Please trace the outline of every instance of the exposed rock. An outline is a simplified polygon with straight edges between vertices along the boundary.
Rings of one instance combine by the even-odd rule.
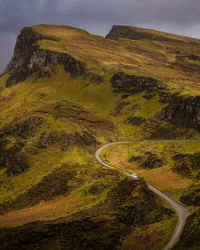
[[[150,152],[145,152],[145,154],[144,155],[136,156],[131,156],[131,159],[130,157],[129,162],[135,162],[135,161],[140,164],[138,165],[142,168],[151,168],[149,169],[157,168],[163,166],[164,162],[164,160],[159,158],[157,155]]]
[[[124,99],[128,98],[130,95],[124,94],[126,95],[122,95],[121,98]]]
[[[36,41],[43,39],[51,39],[51,38],[43,36],[37,33],[33,32],[31,28],[24,28],[21,32],[17,39],[13,57],[7,68],[7,71],[11,71],[11,74],[6,83],[6,86],[9,87],[14,85],[21,81],[23,81],[34,73],[38,71],[42,68],[49,65],[56,65],[61,62],[64,66],[65,71],[70,73],[72,77],[77,77],[83,74],[85,70],[85,63],[79,61],[69,55],[41,49],[36,45]]]
[[[164,35],[159,35],[141,28],[140,29],[133,27],[129,26],[117,25],[113,25],[113,26],[110,32],[106,36],[106,38],[117,40],[120,38],[124,38],[134,40],[141,40],[148,39],[156,41],[172,42],[176,41],[177,42],[183,43],[182,42],[181,40],[169,38],[163,34]]]
[[[121,102],[116,106],[114,111],[113,114],[115,116],[119,116],[120,115],[122,110],[123,110],[123,108],[130,104],[130,102],[124,101],[122,102]]]
[[[88,193],[95,195],[101,194],[106,188],[107,186],[105,184],[99,183],[98,182],[94,184],[88,189]]]
[[[96,140],[96,138],[87,132],[86,131],[82,134],[80,134],[77,132],[74,134],[67,134],[63,132],[55,131],[51,131],[47,132],[43,132],[40,137],[38,145],[39,147],[44,149],[49,147],[59,142],[61,150],[64,151],[71,145],[77,145],[81,147],[85,147],[86,146],[90,147],[91,146],[95,146],[99,144]]]
[[[46,71],[41,69],[36,73],[35,79],[44,78],[42,77],[49,78],[51,77],[51,75],[50,71]]]
[[[200,185],[194,186],[196,185],[193,185],[189,187],[189,190],[188,190],[181,196],[180,201],[185,204],[189,206],[200,206]]]
[[[185,59],[189,59],[195,61],[200,61],[200,56],[192,54],[188,55],[180,55],[176,56],[176,59],[180,61],[185,61]]]
[[[133,27],[129,26],[117,25],[113,25],[112,29],[110,31],[106,36],[106,38],[112,39],[114,40],[118,40],[120,38],[125,38],[133,40],[138,40],[151,38],[151,35],[147,33],[135,31]]]
[[[27,163],[26,162],[26,158],[23,153],[21,153],[22,150],[24,146],[24,143],[17,141],[9,148],[8,146],[10,142],[9,140],[5,139],[4,138],[1,138],[0,147],[1,154],[0,155],[0,169],[5,168],[7,168],[5,175],[10,176],[15,176],[20,173],[27,170],[29,167]]]
[[[90,73],[90,80],[95,83],[98,84],[102,83],[104,79],[104,77],[100,75],[92,73]]]
[[[170,92],[166,92],[162,91],[164,92],[159,91],[161,92],[157,92],[159,96],[159,102],[163,103],[167,103],[167,104],[173,100],[179,97],[179,93],[171,94]]]
[[[99,145],[99,143],[93,135],[85,131],[84,130],[83,134],[79,134],[77,131],[75,134],[75,140],[77,145],[79,145],[84,146],[82,145],[89,146],[93,146],[91,145],[95,146]]]
[[[164,122],[159,119],[158,118],[156,114],[155,116],[149,119],[146,119],[146,122],[142,123],[140,127],[140,133],[143,135],[145,135],[145,139],[167,139],[194,138],[195,136],[195,131],[188,128],[183,127],[176,124],[174,124],[171,122]],[[138,132],[135,132],[135,136],[138,136]]]
[[[162,89],[160,90],[166,89],[166,86],[160,83],[160,82],[153,78],[149,77],[143,77],[132,75],[125,74],[124,72],[118,72],[111,77],[110,81],[113,88],[123,92],[128,92],[136,90],[143,91],[147,89]]]
[[[5,176],[9,176],[10,177],[15,176],[23,172],[28,170],[29,169],[29,165],[26,162],[26,160],[24,156],[20,154],[16,155],[12,155],[8,160],[7,158],[7,168],[5,174]]]
[[[192,55],[187,56],[188,59],[196,61],[200,61],[200,56],[198,55],[190,54]]]
[[[146,121],[146,119],[141,117],[128,117],[126,121],[127,123],[135,126],[139,126]]]
[[[140,165],[140,167],[144,168],[148,168],[152,169],[154,168],[158,168],[164,165],[164,163],[163,159],[160,159],[157,155],[150,152],[146,152],[144,156],[145,159],[144,160]]]
[[[149,93],[146,94],[142,97],[148,100],[150,100],[154,98],[155,96],[155,94],[147,94]]]
[[[86,70],[85,71],[82,77],[83,77],[84,80],[88,79],[90,81],[98,85],[99,84],[103,82],[104,78],[103,76],[95,73],[89,72]]]
[[[200,170],[200,153],[197,153],[193,154],[178,154],[173,157],[173,159],[175,162],[173,167],[172,168],[173,171],[178,173],[179,174],[183,176],[190,177],[194,177],[199,173],[195,173],[199,170]]]
[[[164,48],[168,51],[167,52],[175,54],[179,54],[177,55],[181,54],[181,50],[177,48],[169,46],[167,46]]]
[[[187,98],[181,97],[171,98],[171,100],[168,106],[162,109],[160,116],[159,114],[160,119],[169,121],[173,123],[174,124],[180,124],[184,126],[184,127],[200,129],[200,97],[198,96],[196,97],[191,97]]]
[[[25,140],[35,136],[35,135],[41,128],[44,122],[43,118],[36,116],[32,116],[34,117],[24,118],[22,117],[13,119],[13,121],[5,125],[0,131],[0,152],[1,150],[0,159],[0,168],[7,168],[5,175],[10,176],[15,176],[29,169],[29,165],[26,158],[24,148],[26,143]]]
[[[200,169],[196,176],[196,179],[199,180],[200,180]]]
[[[133,162],[137,161],[137,162],[141,161],[141,157],[139,156],[133,156],[135,155],[131,156],[129,160],[127,161],[129,162]]]
[[[43,148],[47,148],[52,145],[53,145],[60,140],[60,136],[59,132],[55,131],[52,131],[48,132],[43,132],[40,137],[39,142],[39,147],[45,149]]]
[[[31,137],[33,137],[37,131],[39,131],[42,126],[45,122],[43,117],[35,116],[31,116],[33,117],[22,119],[24,118],[17,118],[15,119],[11,122],[5,125],[2,130],[2,134],[11,136],[16,136],[21,137],[25,139]]]

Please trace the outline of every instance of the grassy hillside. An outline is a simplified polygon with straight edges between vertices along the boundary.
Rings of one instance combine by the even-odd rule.
[[[199,183],[199,174],[200,170],[198,158],[196,160],[197,162],[195,167],[195,159],[199,154],[199,141],[192,141],[184,142],[186,141],[168,142],[142,142],[138,141],[138,142],[131,144],[113,145],[104,151],[102,156],[106,162],[107,162],[111,165],[129,172],[134,172],[139,176],[145,178],[146,181],[156,187],[178,200],[188,189],[192,184],[198,187]],[[192,206],[192,202],[185,203]]]
[[[149,37],[136,40],[132,40],[125,38],[117,40],[106,39],[102,37],[92,35],[85,31],[70,27],[46,25],[33,26],[34,31],[46,36],[55,38],[55,40],[46,40],[44,39],[38,42],[41,49],[47,49],[53,51],[69,54],[82,61],[86,62],[89,69],[100,74],[107,74],[122,70],[128,73],[144,76],[151,76],[161,80],[169,86],[172,91],[180,91],[184,94],[198,94],[199,88],[198,84],[199,80],[199,73],[200,55],[199,51],[200,45],[200,40],[154,31],[148,30]],[[131,28],[143,34],[148,31],[138,28]],[[155,39],[160,36],[167,39]]]
[[[148,190],[144,180],[167,192],[176,199],[187,196],[187,188],[191,185],[188,201],[195,199],[199,184],[198,151],[199,143],[142,143],[126,146],[122,145],[113,147],[104,153],[104,158],[118,169],[111,170],[98,165],[93,156],[96,149],[101,145],[110,141],[150,138],[199,138],[198,99],[200,88],[199,82],[200,44],[199,40],[154,31],[128,27],[133,31],[129,37],[116,33],[113,40],[90,34],[86,31],[71,27],[48,25],[40,25],[24,29],[17,40],[13,58],[4,73],[0,78],[0,114],[1,118],[0,129],[0,237],[3,249],[42,249],[109,249],[141,249],[145,248],[158,249],[168,240],[175,226],[176,220],[173,213],[165,203]],[[124,176],[122,170],[135,171],[142,179],[135,181]],[[173,115],[178,97],[181,103],[178,107],[177,117]],[[186,158],[188,163],[184,170],[181,167]],[[185,115],[192,123],[185,124]],[[196,162],[196,169],[192,168],[191,163]],[[151,168],[146,167],[150,161]],[[137,160],[130,159],[134,156]]]

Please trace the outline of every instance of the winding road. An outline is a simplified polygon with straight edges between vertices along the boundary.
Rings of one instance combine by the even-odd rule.
[[[182,232],[187,218],[190,214],[190,211],[181,205],[176,202],[171,198],[156,188],[149,184],[147,184],[150,190],[151,190],[165,200],[172,208],[176,213],[178,219],[175,230],[174,231],[170,239],[167,243],[162,249],[163,250],[167,250],[172,249],[172,248],[178,241]],[[106,163],[101,159],[101,155],[102,151],[112,145],[123,144],[133,143],[144,142],[156,142],[183,141],[199,141],[200,139],[181,139],[169,140],[165,139],[163,140],[148,140],[128,141],[122,141],[112,142],[108,143],[97,149],[95,153],[95,157],[98,162],[102,165],[106,167],[111,168],[115,168]],[[124,171],[125,174],[131,177],[131,173],[130,175],[129,173]]]

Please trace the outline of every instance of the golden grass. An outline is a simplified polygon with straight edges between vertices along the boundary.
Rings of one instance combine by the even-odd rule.
[[[177,220],[174,216],[173,218],[169,220],[165,220],[161,222],[156,223],[140,228],[138,228],[131,233],[123,240],[122,245],[122,249],[125,250],[139,250],[137,249],[143,250],[147,249],[158,250],[162,248],[166,243],[171,235],[175,227]]]
[[[130,173],[134,173],[143,178],[150,184],[154,186],[163,191],[167,192],[177,200],[180,196],[190,185],[195,183],[192,179],[182,177],[182,176],[172,171],[171,168],[173,165],[172,155],[180,153],[195,153],[199,152],[200,142],[196,141],[197,142],[191,141],[186,142],[140,142],[132,144],[113,145],[106,149],[102,153],[102,157],[104,161],[118,169],[124,170]],[[154,153],[159,156],[165,158],[167,162],[163,167],[152,169],[148,169],[140,168],[137,162],[128,162],[132,155],[137,156],[142,155],[146,152],[150,152]]]
[[[186,71],[184,67],[182,68],[176,66],[176,53],[169,52],[166,48],[167,46],[175,49],[179,49],[183,55],[187,50],[187,53],[198,53],[200,46],[199,40],[155,31],[148,31],[168,38],[175,39],[175,41],[163,41],[139,40],[135,41],[127,39],[121,39],[117,41],[106,39],[104,37],[92,35],[85,31],[70,27],[46,25],[41,25],[37,26],[33,26],[33,30],[46,36],[55,37],[59,41],[45,40],[40,40],[38,43],[41,49],[46,49],[63,53],[69,54],[78,59],[86,62],[89,69],[96,72],[113,72],[123,70],[129,73],[145,76],[151,76],[161,80],[170,86],[171,89],[175,88],[187,95],[189,90],[190,92],[195,95],[200,92],[199,77],[198,72],[191,70],[191,72]],[[193,43],[197,43],[194,47]],[[186,62],[190,65],[190,61]],[[142,32],[143,30],[138,29]]]
[[[96,201],[96,199],[94,198],[88,197],[84,199],[69,196],[69,197],[61,196],[63,197],[58,197],[53,200],[48,202],[42,203],[34,207],[23,209],[5,214],[5,215],[0,216],[0,227],[13,227],[23,225],[27,223],[40,220],[45,221],[46,221],[66,216],[73,212],[74,212],[90,204],[90,205]]]
[[[190,179],[184,178],[179,175],[175,173],[169,168],[160,168],[154,170],[144,171],[139,175],[143,177],[144,177],[147,182],[151,183],[157,187],[161,190],[170,190],[170,192],[175,192],[178,190],[182,190],[187,188],[194,182]]]

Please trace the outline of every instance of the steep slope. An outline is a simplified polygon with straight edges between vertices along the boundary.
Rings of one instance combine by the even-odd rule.
[[[23,28],[17,39],[13,57],[0,79],[0,112],[1,116],[0,133],[0,148],[2,153],[0,157],[0,237],[3,249],[12,249],[15,243],[15,249],[37,249],[53,247],[57,249],[66,247],[88,249],[117,248],[126,248],[134,245],[142,250],[141,246],[153,248],[164,244],[173,230],[175,220],[171,211],[149,191],[143,180],[135,181],[125,177],[121,171],[104,169],[97,165],[93,157],[96,148],[107,141],[148,138],[199,138],[199,56],[199,40],[151,31],[137,30],[140,34],[135,34],[135,28],[114,26],[107,38],[91,35],[85,31],[70,27],[46,25]],[[151,154],[144,165],[148,165],[148,160],[158,167],[163,162]],[[138,241],[140,237],[145,243]],[[147,244],[145,237],[150,239]]]
[[[157,222],[158,223],[169,217],[171,211],[160,206],[146,186],[142,181],[136,182],[123,177],[117,184],[110,188],[105,197],[99,203],[75,213],[70,216],[63,218],[47,222],[38,222],[30,223],[20,227],[10,228],[5,228],[0,230],[1,248],[6,249],[34,249],[48,248],[61,249],[115,249],[123,245],[124,238],[131,233],[135,231],[135,227],[140,227]],[[87,192],[94,196],[97,193],[105,192],[102,182],[103,178],[108,178],[114,181],[121,177],[117,171],[109,170],[109,176],[107,176],[108,171],[98,169],[96,173],[96,185],[91,185]],[[160,241],[159,237],[157,242],[151,242],[152,246]],[[101,178],[97,175],[101,173]],[[109,183],[104,181],[105,185]],[[138,198],[135,196],[138,192]]]

